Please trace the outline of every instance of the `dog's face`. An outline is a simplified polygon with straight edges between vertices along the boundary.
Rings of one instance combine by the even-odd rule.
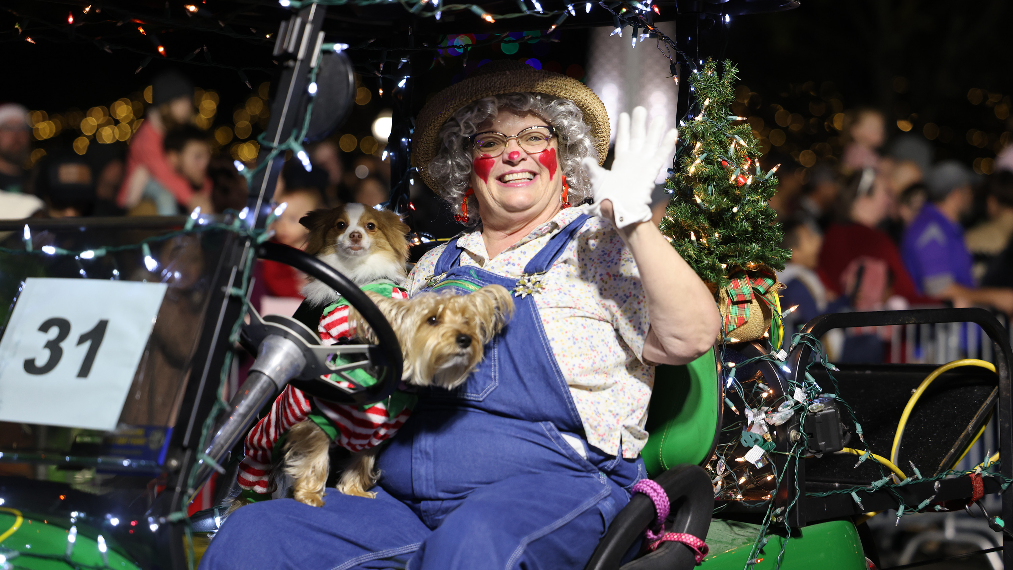
[[[377,253],[388,253],[395,259],[404,260],[408,255],[408,245],[404,235],[410,230],[395,213],[384,210],[375,210],[354,202],[337,208],[316,210],[301,218],[300,223],[311,231],[305,252],[317,256],[334,254],[347,261],[353,261]]]
[[[484,357],[484,347],[507,323],[514,311],[513,298],[503,286],[490,285],[470,294],[462,295],[424,293],[407,300],[382,299],[378,305],[390,322],[401,342],[405,361],[405,379],[412,384],[422,386],[433,385],[448,389],[461,385]]]

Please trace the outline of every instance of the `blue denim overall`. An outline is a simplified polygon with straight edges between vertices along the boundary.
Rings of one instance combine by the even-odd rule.
[[[443,570],[513,569],[578,570],[583,568],[612,518],[629,500],[629,488],[644,475],[643,462],[605,453],[584,442],[582,422],[548,341],[534,298],[537,293],[515,297],[515,317],[486,348],[485,358],[468,380],[453,392],[433,390],[421,395],[412,415],[377,461],[382,474],[376,500],[327,492],[325,507],[315,508],[290,500],[269,501],[241,508],[233,514],[215,538],[201,568],[317,568],[330,570],[401,568]],[[478,268],[460,266],[461,251],[455,240],[449,243],[437,262],[429,289],[437,291],[452,288],[467,292],[495,283],[514,291],[520,282]],[[526,265],[520,286],[537,290],[537,280],[552,266],[588,218],[582,215],[556,234]]]

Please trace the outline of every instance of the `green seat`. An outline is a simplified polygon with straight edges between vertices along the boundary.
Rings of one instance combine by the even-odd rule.
[[[722,399],[714,348],[689,364],[678,366],[659,366],[656,371],[656,378],[646,427],[650,435],[642,454],[648,473],[652,478],[669,469],[682,464],[704,465],[710,458],[716,445],[721,421]]]

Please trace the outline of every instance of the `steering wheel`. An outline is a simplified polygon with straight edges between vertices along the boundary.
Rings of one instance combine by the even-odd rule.
[[[273,315],[262,318],[251,310],[251,322],[243,328],[243,342],[248,347],[255,346],[269,334],[281,334],[296,342],[302,349],[307,362],[299,376],[291,381],[292,385],[315,397],[341,404],[365,405],[384,400],[394,392],[400,382],[403,370],[403,357],[397,337],[384,315],[362,290],[348,278],[326,263],[302,251],[279,243],[265,242],[257,247],[258,258],[282,263],[305,273],[335,290],[364,318],[378,340],[378,344],[352,344],[321,346],[316,333],[295,319]],[[377,380],[375,384],[364,386],[349,374],[361,369]],[[356,387],[349,389],[327,379],[334,374]],[[334,357],[341,357],[342,363],[335,364]],[[359,359],[349,361],[348,356]]]

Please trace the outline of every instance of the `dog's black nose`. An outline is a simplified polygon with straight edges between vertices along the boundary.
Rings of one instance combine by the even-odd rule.
[[[457,344],[462,348],[468,348],[472,342],[472,338],[468,335],[463,334],[459,334],[456,338]]]
[[[361,241],[363,237],[362,233],[359,231],[354,231],[349,234],[349,239],[355,242]]]

